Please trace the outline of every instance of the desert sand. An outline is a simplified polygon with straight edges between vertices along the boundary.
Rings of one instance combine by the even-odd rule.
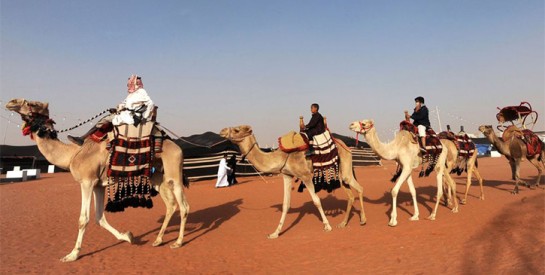
[[[364,204],[368,224],[360,226],[357,211],[361,211],[357,200],[347,228],[324,232],[318,213],[307,192],[298,193],[296,183],[292,191],[292,203],[281,236],[273,241],[265,237],[274,231],[280,218],[282,198],[282,180],[281,176],[239,178],[240,183],[228,188],[214,189],[214,180],[195,182],[185,191],[191,207],[182,248],[173,250],[168,247],[178,236],[179,215],[174,217],[164,237],[165,246],[151,247],[163,219],[165,208],[159,196],[155,197],[153,209],[129,209],[123,213],[107,214],[109,222],[121,232],[132,231],[136,240],[134,244],[119,241],[91,220],[85,234],[80,259],[71,263],[62,263],[58,260],[71,251],[75,243],[80,206],[80,189],[69,173],[45,174],[40,180],[0,185],[0,274],[33,273],[82,273],[205,274],[216,273],[239,274],[321,274],[335,272],[354,274],[545,274],[545,190],[522,187],[519,195],[510,194],[514,186],[506,158],[481,158],[478,167],[485,180],[485,201],[478,200],[479,189],[475,180],[469,192],[468,205],[460,205],[460,213],[453,213],[441,203],[436,221],[427,220],[435,201],[435,177],[421,178],[414,172],[420,215],[420,221],[409,221],[413,208],[407,185],[403,186],[398,197],[398,227],[387,226],[391,209],[390,178],[395,170],[394,162],[384,162],[382,167],[355,167],[357,179],[364,188]],[[346,206],[346,193],[340,189],[329,194],[324,191],[318,193],[332,227],[341,222]],[[523,162],[521,172],[522,178],[534,183],[537,172],[528,162]],[[465,175],[453,177],[457,183],[458,197],[462,197],[465,186]]]

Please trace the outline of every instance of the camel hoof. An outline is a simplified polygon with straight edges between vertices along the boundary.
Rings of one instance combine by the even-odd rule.
[[[338,223],[337,228],[345,228],[347,224],[346,222],[343,222],[339,224]]]
[[[126,237],[126,241],[130,243],[131,244],[133,244],[134,240],[134,238],[133,234],[129,231],[124,234]]]
[[[453,213],[458,213],[459,212],[458,208],[454,208],[450,211]]]
[[[366,218],[362,218],[360,221],[360,226],[366,225]]]
[[[162,240],[158,239],[157,240],[156,239],[152,245],[153,247],[157,247],[162,245],[163,241],[162,243]]]
[[[411,221],[418,221],[419,219],[419,217],[417,216],[412,216],[412,217],[408,219]]]
[[[388,226],[392,227],[396,227],[397,225],[397,221],[390,221],[388,224]]]
[[[433,213],[432,215],[430,215],[427,219],[429,220],[434,221],[436,217],[435,216]]]
[[[272,233],[274,234],[270,234],[266,237],[269,239],[274,239],[278,238],[279,234],[278,236],[278,233]]]
[[[461,199],[463,200],[460,200],[460,204],[465,205],[467,204],[465,203],[467,203],[465,199]]]
[[[482,196],[481,195],[480,200],[485,200],[485,198],[486,197]]]
[[[511,193],[511,194],[516,195],[520,192],[517,190],[513,190]]]
[[[180,242],[175,242],[174,244],[170,245],[171,250],[172,249],[176,249],[182,247],[182,243]]]
[[[330,232],[332,229],[332,227],[328,224],[327,223],[324,227],[324,231],[326,232]]]
[[[69,254],[64,257],[59,261],[63,262],[72,262],[78,259],[78,255],[72,252],[72,253]]]

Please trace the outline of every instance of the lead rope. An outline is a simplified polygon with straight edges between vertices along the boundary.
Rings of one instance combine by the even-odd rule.
[[[56,132],[60,133],[67,132],[82,126],[83,125],[88,123],[109,111],[109,109],[107,109],[103,111],[96,115],[91,118],[90,118],[83,122],[79,123],[79,124],[69,128],[58,131]]]

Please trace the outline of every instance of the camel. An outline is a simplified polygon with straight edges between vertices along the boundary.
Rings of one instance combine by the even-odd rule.
[[[412,135],[407,131],[403,130],[397,133],[394,140],[392,142],[385,144],[380,141],[376,132],[373,119],[352,122],[349,127],[350,130],[363,134],[373,151],[384,160],[396,160],[402,169],[401,173],[391,191],[392,197],[392,209],[388,225],[392,227],[397,226],[397,195],[402,184],[407,181],[412,198],[414,207],[414,213],[410,220],[413,221],[419,220],[419,212],[416,197],[416,192],[411,173],[413,169],[418,167],[423,162],[418,143],[415,143]],[[437,192],[436,203],[433,211],[428,218],[430,220],[435,220],[437,213],[439,202],[443,195],[443,177],[445,177],[448,184],[456,194],[456,186],[449,174],[450,170],[454,166],[456,148],[454,142],[447,140],[440,140],[443,148],[438,158],[437,163],[434,168],[436,172],[437,186]],[[454,199],[454,206],[451,212],[458,213],[458,203]]]
[[[523,158],[529,160],[531,164],[535,166],[538,171],[538,174],[535,186],[539,188],[540,181],[545,163],[545,146],[542,146],[542,152],[529,158],[526,145],[521,139],[515,137],[514,135],[510,138],[506,140],[499,139],[495,133],[491,125],[481,125],[478,130],[484,134],[484,135],[498,150],[498,151],[508,159],[512,173],[512,179],[515,180],[515,186],[511,194],[519,194],[519,183],[523,183],[529,188],[531,188],[529,184],[520,179],[520,164]]]
[[[314,203],[319,210],[324,226],[324,231],[328,232],[332,229],[325,215],[319,198],[315,192],[314,186],[312,181],[313,175],[312,164],[310,160],[306,159],[304,151],[300,151],[289,153],[278,150],[268,153],[262,151],[258,145],[251,126],[245,125],[221,129],[220,135],[238,145],[242,154],[249,160],[256,169],[263,173],[283,174],[284,190],[284,194],[281,219],[276,229],[273,233],[268,235],[268,239],[273,239],[278,238],[283,226],[288,211],[290,207],[290,194],[292,187],[292,181],[300,178],[308,190]],[[337,227],[342,228],[346,226],[353,203],[355,199],[353,194],[349,187],[354,188],[358,193],[361,208],[360,217],[360,225],[366,224],[366,218],[363,205],[363,189],[353,176],[352,155],[350,151],[343,142],[339,140],[334,140],[338,148],[340,162],[339,177],[342,181],[341,185],[348,195],[348,203],[345,215],[343,220]]]
[[[478,180],[480,187],[481,193],[479,199],[484,201],[483,179],[478,170],[477,165],[478,150],[476,148],[471,156],[467,159],[463,158],[459,158],[459,151],[456,147],[456,151],[451,153],[455,154],[454,159],[455,159],[454,168],[457,168],[459,172],[458,175],[459,175],[465,170],[467,174],[466,189],[465,188],[464,198],[460,200],[460,203],[465,205],[467,202],[467,198],[469,189],[472,183],[472,179],[473,173]],[[448,201],[455,195],[449,187],[447,193]]]
[[[467,204],[467,198],[469,189],[472,183],[472,179],[473,173],[478,180],[480,187],[481,193],[479,199],[484,200],[485,199],[484,195],[483,186],[483,179],[478,170],[477,165],[478,150],[476,148],[474,152],[467,160],[460,161],[457,157],[459,153],[456,149],[456,162],[453,166],[459,167],[462,165],[467,167],[466,173],[467,173],[466,187],[465,189],[464,198],[460,200],[460,204]],[[449,189],[448,193],[449,197],[454,193]]]
[[[105,205],[104,200],[106,187],[108,183],[107,176],[108,155],[107,142],[96,143],[88,138],[81,147],[77,145],[64,143],[57,139],[52,120],[49,117],[48,103],[33,101],[28,101],[24,99],[14,99],[5,104],[8,110],[19,113],[23,121],[34,128],[32,135],[40,151],[49,162],[63,169],[70,171],[74,179],[80,183],[82,198],[81,209],[78,226],[79,230],[75,246],[71,252],[60,260],[64,262],[76,261],[80,254],[84,233],[89,220],[91,196],[94,195],[95,219],[97,223],[111,233],[119,240],[133,243],[133,236],[131,232],[121,233],[108,223],[104,214]],[[182,174],[183,156],[181,148],[170,140],[164,140],[162,155],[158,156],[157,165],[162,161],[163,172],[157,171],[151,179],[152,184],[159,189],[160,194],[166,206],[166,212],[164,221],[153,246],[158,246],[162,244],[162,238],[170,220],[178,204],[181,218],[179,236],[171,248],[181,247],[183,238],[184,229],[189,209],[182,187]]]

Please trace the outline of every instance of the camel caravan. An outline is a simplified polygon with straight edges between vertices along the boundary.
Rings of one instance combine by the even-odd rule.
[[[82,199],[77,238],[74,249],[60,260],[64,262],[75,261],[79,257],[86,227],[89,223],[91,202],[94,201],[96,222],[120,240],[132,243],[134,238],[131,232],[120,233],[107,222],[104,212],[121,212],[128,207],[153,208],[152,196],[159,194],[166,207],[165,217],[153,246],[163,245],[163,235],[172,217],[178,207],[181,218],[178,237],[170,247],[179,248],[183,245],[184,230],[190,208],[183,191],[190,185],[183,173],[183,152],[156,121],[157,109],[143,88],[142,78],[132,75],[128,80],[128,95],[123,103],[114,108],[84,135],[80,137],[69,136],[70,144],[60,141],[49,113],[48,103],[18,99],[13,99],[6,104],[6,109],[20,114],[23,124],[22,131],[32,139],[49,162],[70,172],[75,180],[80,183]],[[343,189],[347,195],[347,204],[343,219],[337,227],[342,228],[347,226],[351,210],[355,201],[353,190],[357,193],[360,209],[359,222],[361,226],[367,223],[363,202],[363,186],[356,180],[353,167],[351,149],[340,140],[334,138],[327,127],[327,122],[319,112],[319,104],[311,104],[312,119],[305,125],[301,116],[299,132],[292,131],[279,138],[279,148],[270,152],[264,152],[259,146],[251,126],[245,125],[224,128],[220,132],[220,136],[238,145],[241,154],[261,173],[282,174],[284,185],[282,211],[278,227],[267,237],[271,239],[279,238],[289,209],[293,183],[299,183],[298,191],[302,193],[306,189],[319,212],[325,232],[333,230],[323,209],[317,192],[323,191],[330,192],[339,188]],[[413,174],[413,170],[418,169],[420,178],[434,174],[437,185],[435,206],[427,219],[435,221],[441,199],[455,213],[459,211],[456,184],[451,175],[467,173],[466,189],[460,203],[466,204],[468,192],[473,177],[477,177],[480,187],[480,199],[484,201],[483,180],[478,170],[477,153],[475,145],[464,131],[455,134],[449,130],[438,134],[431,129],[423,97],[416,97],[415,102],[416,106],[412,116],[407,111],[393,142],[384,143],[379,139],[374,121],[367,119],[351,122],[349,129],[363,136],[374,152],[382,159],[396,161],[398,166],[392,179],[395,184],[391,190],[392,208],[388,225],[393,227],[397,225],[397,197],[402,183],[407,182],[411,194],[414,211],[410,221],[420,220]],[[514,194],[518,193],[518,184],[523,183],[518,172],[522,158],[527,158],[538,170],[537,187],[544,167],[545,145],[527,126],[531,125],[524,118],[531,114],[526,109],[514,116],[502,114],[497,117],[503,131],[502,138],[496,136],[491,125],[478,128],[509,161],[515,182]],[[505,122],[513,122],[509,127],[502,127]]]

